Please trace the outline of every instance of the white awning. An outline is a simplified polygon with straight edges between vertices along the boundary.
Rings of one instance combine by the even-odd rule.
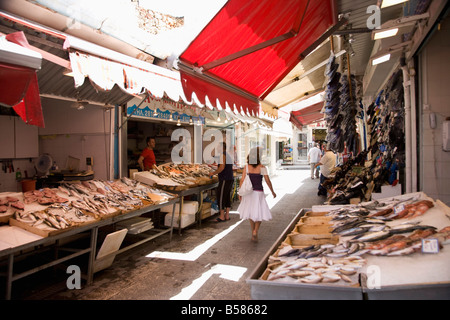
[[[69,50],[69,56],[76,88],[81,86],[87,77],[97,86],[103,90],[111,90],[115,84],[127,93],[135,95],[143,93],[147,90],[155,97],[161,98],[165,95],[174,101],[178,101],[182,100],[185,104],[191,105],[194,101],[188,100],[185,96],[181,85],[179,72],[174,71],[157,66],[113,51],[77,38],[71,37],[67,37],[64,48]]]
[[[42,55],[39,53],[14,43],[6,40],[5,35],[0,38],[0,62],[27,67],[38,70],[41,69]]]

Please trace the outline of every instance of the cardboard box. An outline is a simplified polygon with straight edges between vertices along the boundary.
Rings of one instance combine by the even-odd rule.
[[[290,245],[295,248],[308,246],[312,245],[333,244],[337,244],[339,241],[339,237],[331,234],[289,234],[284,242],[285,245]]]
[[[211,203],[209,202],[204,202],[202,205],[201,215],[201,219],[204,219],[211,216]]]
[[[296,225],[293,231],[294,232],[305,234],[330,234],[332,230],[332,227],[328,225],[322,224],[315,225],[303,224],[302,223]]]
[[[302,217],[300,221],[301,223],[313,225],[329,225],[333,217],[329,216],[305,216],[307,217]]]

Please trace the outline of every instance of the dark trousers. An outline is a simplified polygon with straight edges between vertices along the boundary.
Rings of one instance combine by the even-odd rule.
[[[216,194],[219,208],[219,210],[222,210],[226,208],[231,208],[231,191],[234,181],[235,180],[219,180],[219,184],[217,188]]]
[[[327,195],[327,191],[326,188],[323,187],[322,184],[327,178],[322,174],[320,174],[320,177],[318,189],[319,191],[318,190],[318,195],[322,195],[326,196]]]

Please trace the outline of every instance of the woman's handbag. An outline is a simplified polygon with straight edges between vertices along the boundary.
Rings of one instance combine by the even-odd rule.
[[[253,186],[249,176],[248,175],[248,166],[246,171],[247,173],[241,186],[239,189],[238,193],[240,196],[244,196],[248,195],[253,192]]]

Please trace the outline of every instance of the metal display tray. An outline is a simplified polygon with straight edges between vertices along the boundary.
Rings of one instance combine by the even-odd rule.
[[[422,284],[406,285],[384,286],[378,289],[369,289],[366,284],[366,275],[362,275],[361,282],[363,287],[364,299],[369,300],[450,300],[450,283],[442,283]]]
[[[268,259],[276,251],[287,236],[294,228],[300,219],[309,209],[302,209],[295,217],[292,221],[258,264],[246,282],[251,286],[251,297],[255,300],[364,300],[363,292],[361,287],[351,287],[337,286],[318,284],[308,284],[284,283],[262,280],[259,279],[267,267]]]
[[[360,275],[360,287],[348,287],[318,284],[305,284],[274,282],[260,279],[267,267],[269,257],[277,251],[280,245],[292,231],[298,222],[310,209],[302,209],[296,216],[255,268],[246,282],[251,286],[251,297],[255,300],[400,300],[450,300],[450,282],[441,282],[394,285],[385,285],[380,288],[374,289],[369,289],[367,282],[367,276],[363,271]]]

